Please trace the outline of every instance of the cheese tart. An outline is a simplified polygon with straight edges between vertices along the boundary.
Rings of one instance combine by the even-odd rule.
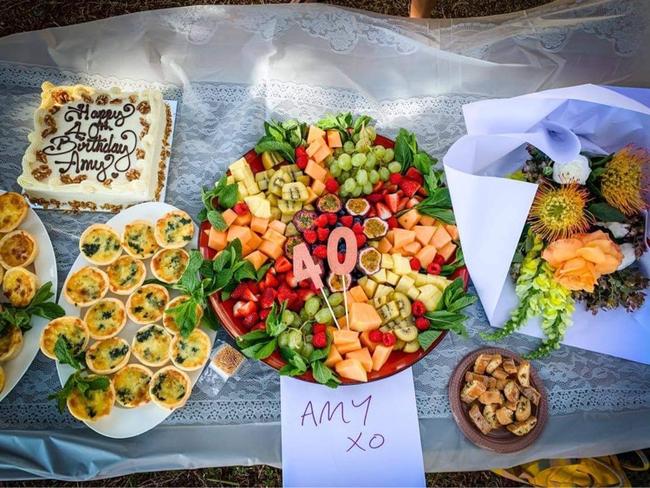
[[[14,230],[0,239],[0,264],[6,269],[19,266],[26,267],[32,264],[38,253],[38,244],[31,234],[23,230]]]
[[[155,238],[158,245],[164,248],[173,249],[185,247],[192,239],[195,231],[193,222],[190,216],[186,212],[179,210],[175,210],[167,213],[157,220],[155,226]]]
[[[179,334],[180,328],[173,314],[168,311],[185,302],[190,298],[186,295],[181,295],[171,300],[167,305],[163,314],[162,322],[167,331],[174,335]],[[197,323],[200,323],[203,315],[203,310],[201,306],[197,304],[196,309]]]
[[[92,264],[101,266],[113,263],[122,253],[121,239],[118,233],[108,225],[102,224],[93,224],[86,229],[82,234],[79,241],[79,250],[86,260]]]
[[[111,338],[118,334],[124,327],[127,321],[127,317],[124,304],[119,300],[115,298],[105,298],[100,300],[88,308],[84,316],[84,320],[88,328],[89,334],[92,339],[99,340]]]
[[[166,288],[157,284],[146,284],[139,288],[128,297],[126,304],[126,310],[129,318],[134,322],[138,324],[147,324],[155,322],[161,319],[165,308],[169,300],[169,294]]]
[[[109,288],[111,292],[120,295],[129,295],[142,285],[146,277],[146,268],[144,263],[140,260],[129,255],[123,255],[110,265],[106,270],[109,282]]]
[[[151,271],[155,278],[163,282],[171,284],[178,282],[188,265],[189,261],[189,253],[183,249],[162,249],[155,254],[151,260],[150,265]]]
[[[91,422],[95,421],[110,414],[114,405],[116,396],[114,387],[110,379],[108,388],[104,390],[96,389],[90,389],[83,393],[76,388],[73,389],[66,402],[68,409],[72,416],[79,420]],[[89,381],[99,375],[88,375]]]
[[[125,251],[131,256],[140,259],[146,259],[152,256],[159,248],[154,235],[154,228],[148,221],[142,220],[136,220],[126,225],[122,234],[122,245]]]
[[[23,334],[20,328],[14,325],[8,325],[0,334],[0,362],[6,362],[16,357],[22,349],[23,343]]]
[[[93,372],[99,374],[111,374],[117,371],[126,365],[129,360],[131,351],[128,342],[124,339],[120,337],[114,337],[102,340],[94,343],[87,349],[85,357],[88,368]]]
[[[178,368],[185,371],[193,371],[202,368],[208,360],[212,344],[207,334],[196,327],[187,337],[182,337],[180,334],[174,337],[171,346],[170,356],[173,364]]]
[[[154,375],[151,381],[149,390],[152,401],[157,405],[166,409],[175,409],[184,405],[191,393],[191,384],[189,376],[184,372],[179,370],[172,366],[168,366],[157,371]]]
[[[168,363],[170,356],[170,348],[172,337],[164,328],[159,325],[152,324],[144,326],[137,331],[132,341],[132,353],[138,361],[147,366],[152,367],[158,367]]]
[[[149,386],[153,375],[152,371],[148,368],[142,365],[133,363],[135,364],[128,364],[113,375],[113,383],[116,394],[116,400],[117,404],[125,408],[134,408],[146,404],[150,402]]]
[[[63,296],[68,302],[77,307],[87,307],[92,305],[104,297],[108,291],[108,278],[105,272],[98,268],[93,266],[86,266],[71,274],[70,274],[63,288]]]
[[[59,337],[62,337],[71,353],[75,356],[86,350],[89,340],[89,334],[88,329],[84,321],[78,317],[70,316],[63,316],[49,322],[44,329],[40,338],[40,348],[44,355],[52,359],[56,360],[55,346]]]
[[[18,227],[26,217],[29,207],[28,203],[26,201],[20,194],[13,192],[6,192],[0,196],[0,233],[7,233],[12,231]]]
[[[38,277],[33,273],[21,267],[16,267],[10,269],[5,272],[2,282],[3,291],[10,303],[16,307],[27,307],[37,292],[39,285]]]

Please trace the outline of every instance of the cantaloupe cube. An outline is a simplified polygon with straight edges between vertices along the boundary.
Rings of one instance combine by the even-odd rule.
[[[313,154],[312,158],[318,163],[322,162],[323,161],[329,156],[332,154],[332,150],[325,144],[323,144],[320,149],[319,149]]]
[[[209,231],[209,238],[208,245],[211,249],[220,250],[224,249],[227,244],[227,233],[223,231],[219,231],[212,227]]]
[[[269,223],[268,228],[272,229],[281,235],[285,235],[284,234],[286,230],[286,224],[282,222],[279,220],[271,220]]]
[[[263,239],[261,244],[259,245],[258,250],[262,252],[271,258],[276,259],[283,255],[283,251],[282,246],[275,242]]]
[[[422,215],[420,219],[420,225],[425,226],[435,226],[436,222],[436,221],[433,217],[425,215]]]
[[[414,231],[399,228],[392,229],[393,233],[393,248],[400,248],[410,243],[415,241],[415,237],[416,235]]]
[[[429,244],[437,228],[433,226],[416,225],[413,229],[416,234],[416,239],[423,247]]]
[[[307,139],[307,143],[311,143],[315,140],[324,138],[326,134],[326,132],[318,127],[313,125],[310,125],[308,132]]]
[[[388,231],[385,237],[389,242],[393,247],[394,243],[394,229],[392,229]]]
[[[243,248],[250,239],[253,233],[250,228],[233,224],[228,228],[227,235],[227,239],[228,243],[236,239],[239,239]]]
[[[329,367],[334,367],[336,363],[343,360],[343,358],[339,352],[338,353],[337,347],[333,344],[332,344],[329,351],[328,355],[325,361],[325,365]]]
[[[413,228],[418,223],[420,219],[420,215],[418,211],[414,208],[412,208],[399,217],[398,221],[403,228],[409,230]]]
[[[361,286],[355,286],[348,291],[348,298],[349,302],[353,302],[366,303],[368,302],[368,298],[365,293]]]
[[[438,250],[444,247],[447,243],[451,242],[452,238],[446,230],[442,225],[441,225],[436,228],[436,231],[431,239],[430,244],[434,245]]]
[[[349,330],[349,328],[347,325],[347,320],[345,316],[345,315],[342,316],[337,318],[337,321],[341,329]]]
[[[327,142],[329,147],[332,148],[338,148],[343,146],[341,139],[340,133],[336,129],[326,130],[327,138]]]
[[[308,148],[307,146],[306,152],[309,157],[313,158],[313,156],[321,147],[326,146],[325,141],[321,138],[317,138],[310,142]]]
[[[361,349],[361,345],[359,339],[357,339],[353,342],[340,344],[336,346],[340,354],[345,354],[354,350],[356,350]]]
[[[431,245],[425,245],[416,255],[417,259],[420,261],[421,265],[425,268],[432,262],[436,255],[437,251],[435,247]]]
[[[420,250],[422,246],[419,242],[415,241],[413,242],[405,245],[403,248],[407,255],[412,256],[416,255]]]
[[[252,230],[258,234],[264,234],[266,231],[269,224],[269,219],[260,218],[260,217],[253,216],[251,220],[250,226]]]
[[[225,222],[228,227],[234,223],[238,216],[232,209],[228,209],[222,212],[222,216]]]
[[[257,270],[267,261],[268,257],[257,249],[246,256],[245,259],[252,263],[256,270]]]
[[[361,382],[367,382],[367,374],[362,364],[359,360],[353,359],[346,359],[337,363],[335,367],[336,372],[342,377],[353,380]]]
[[[457,240],[459,239],[459,235],[458,230],[456,225],[446,224],[444,224],[445,230],[449,233],[453,240]]]
[[[358,350],[350,352],[345,355],[346,359],[355,359],[360,361],[366,372],[372,371],[373,363],[372,358],[368,349],[367,348],[363,348]]]
[[[286,237],[272,228],[268,228],[262,237],[264,239],[269,241],[274,242],[281,246],[286,242]]]
[[[388,253],[392,250],[392,245],[388,239],[389,238],[383,237],[379,242],[377,248],[378,251],[382,253]]]
[[[304,203],[305,205],[313,202],[317,200],[319,198],[310,186],[307,187],[308,196]]]
[[[445,262],[449,260],[452,255],[454,254],[457,247],[453,242],[448,242],[446,245],[439,249],[438,250],[438,254],[439,254],[444,257],[445,261]]]
[[[324,182],[319,180],[314,180],[312,183],[311,187],[315,194],[319,196],[321,196],[324,192],[326,188]]]
[[[362,345],[363,346],[367,348],[371,353],[374,352],[374,351],[376,347],[379,343],[371,341],[369,336],[370,332],[371,331],[365,331],[360,334],[360,341]]]
[[[251,253],[259,248],[263,241],[258,235],[251,231],[248,240],[245,244],[242,244],[242,254],[245,256]]]
[[[234,224],[241,226],[249,226],[252,220],[252,215],[249,211],[245,214],[241,215],[237,215],[237,217],[234,222]]]
[[[324,182],[328,175],[328,171],[322,166],[318,164],[313,160],[309,160],[304,172],[309,176],[315,180],[318,180]]]
[[[344,329],[338,330],[339,329],[332,331],[332,335],[334,344],[338,346],[347,343],[353,343],[358,340],[358,332],[350,330],[342,330]]]
[[[381,318],[373,306],[367,303],[361,303],[355,302],[349,305],[349,328],[352,330],[361,332],[361,331],[378,329],[381,325],[382,321]]]
[[[375,349],[372,356],[372,363],[373,361],[372,370],[375,371],[379,371],[387,361],[393,349],[393,346],[385,346],[382,344],[378,344]]]

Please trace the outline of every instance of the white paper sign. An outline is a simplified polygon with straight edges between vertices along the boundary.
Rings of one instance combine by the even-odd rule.
[[[410,369],[380,381],[364,385],[344,386],[334,389],[285,377],[281,377],[281,410],[283,481],[285,487],[348,486],[425,486],[423,462],[412,372]]]

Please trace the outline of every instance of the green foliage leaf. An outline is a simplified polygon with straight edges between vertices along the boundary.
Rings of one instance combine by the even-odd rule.
[[[283,313],[286,309],[287,301],[284,301],[278,306],[276,302],[273,303],[271,310],[266,319],[266,331],[269,336],[274,337],[278,336],[287,328],[288,324],[286,324],[282,321],[282,317]]]
[[[314,378],[318,383],[323,384],[327,386],[332,388],[336,388],[341,382],[339,378],[337,378],[333,371],[329,367],[325,365],[323,361],[316,361],[311,363],[312,371]]]
[[[428,330],[421,332],[418,336],[418,341],[422,349],[426,351],[441,334],[442,332],[439,330]]]
[[[597,202],[599,203],[594,203],[588,206],[587,209],[594,217],[600,221],[605,222],[619,222],[623,223],[626,222],[626,218],[624,214],[617,209],[611,206],[605,202]]]

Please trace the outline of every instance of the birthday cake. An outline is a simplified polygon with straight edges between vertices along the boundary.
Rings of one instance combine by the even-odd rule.
[[[158,199],[164,184],[172,123],[171,112],[159,91],[124,92],[120,89],[101,90],[82,85],[58,86],[46,81],[42,86],[41,103],[35,113],[34,131],[29,134],[30,144],[23,158],[22,171],[18,181],[32,202],[46,207],[67,208],[74,210],[100,210],[117,211],[132,204]]]

